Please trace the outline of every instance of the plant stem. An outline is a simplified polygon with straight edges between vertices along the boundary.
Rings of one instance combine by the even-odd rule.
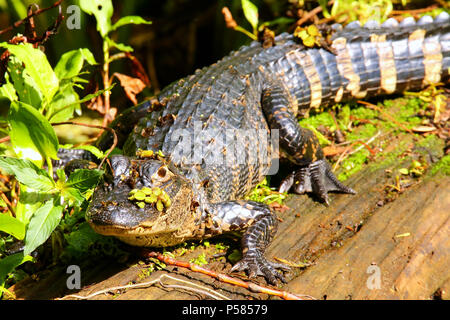
[[[234,27],[234,30],[241,32],[245,34],[253,40],[257,40],[257,36],[251,33],[245,29],[239,26],[235,26],[237,27]]]
[[[45,159],[48,167],[48,172],[51,178],[52,176],[53,178],[53,167],[52,162],[50,157],[48,157]]]
[[[109,47],[108,43],[106,39],[104,39],[103,46],[103,54],[104,58],[103,69],[103,83],[104,89],[108,88],[109,86],[110,81],[109,76],[109,65],[110,61],[109,54]],[[103,120],[102,126],[105,127],[108,125],[110,106],[110,91],[105,91],[104,94],[104,105],[105,109],[104,110],[105,112]]]

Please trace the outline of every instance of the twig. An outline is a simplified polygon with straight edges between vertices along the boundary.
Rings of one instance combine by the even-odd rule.
[[[338,18],[341,16],[349,13],[351,11],[349,10],[345,10],[340,12],[339,12],[334,15],[335,16],[330,16],[329,18],[325,18],[321,19],[316,23],[317,25],[326,24],[332,21],[340,22],[339,21]],[[344,19],[346,20],[340,21],[341,24],[342,23],[349,19],[348,18]]]
[[[114,138],[112,146],[110,147],[102,160],[99,165],[98,168],[99,169],[101,168],[104,162],[112,151],[113,151],[116,146],[118,142],[117,134],[116,134],[115,130],[109,127],[82,123],[73,122],[71,121],[66,121],[68,122],[64,122],[52,123],[53,126],[62,125],[75,125],[89,127],[96,128],[104,130],[106,130],[112,133]]]
[[[10,140],[10,136],[5,136],[7,137],[4,137],[0,139],[0,143],[2,143],[6,142]]]
[[[104,59],[103,68],[103,72],[102,76],[103,80],[103,85],[105,89],[109,87],[111,85],[111,81],[109,75],[109,48],[108,44],[104,39],[103,50]],[[110,91],[108,90],[103,93],[104,99],[104,110],[105,114],[103,120],[103,127],[106,127],[108,125],[110,113]]]
[[[395,119],[388,113],[379,107],[375,105],[365,101],[357,101],[357,102],[365,105],[372,109],[377,111],[384,115],[385,116],[391,121],[396,124],[404,130],[412,134],[413,132],[412,130],[406,127]]]
[[[0,195],[3,200],[7,206],[12,215],[15,216],[15,212],[14,208],[13,208],[11,203],[4,193],[0,189]]]
[[[310,11],[296,22],[295,25],[296,26],[301,26],[301,25],[315,16],[319,13],[322,12],[322,6],[319,5],[319,6]],[[334,0],[330,0],[327,4],[327,6],[333,5],[334,4]]]
[[[429,7],[417,9],[405,10],[392,10],[390,13],[390,15],[396,15],[407,14],[407,13],[412,15],[417,14],[424,13],[435,9],[439,6],[436,4],[434,4],[430,6]]]
[[[359,141],[355,141],[348,147],[346,149],[340,156],[336,162],[333,167],[333,171],[335,171],[338,167],[340,163],[341,162],[347,157],[357,152],[363,148],[364,147],[366,147],[373,156],[374,152],[368,145],[376,139],[381,133],[381,131],[378,131],[375,135],[365,142]],[[358,143],[362,145],[350,152],[349,151],[352,147],[354,145]]]
[[[0,30],[0,35],[13,29],[18,27],[29,20],[33,17],[51,9],[60,5],[62,1],[63,0],[59,0],[49,7],[43,9],[39,9],[33,12],[29,12],[27,16],[24,19],[17,21],[12,25],[2,30]]]
[[[73,298],[85,300],[93,297],[98,295],[114,291],[133,288],[148,287],[158,283],[162,286],[166,288],[175,288],[182,289],[199,293],[206,295],[214,299],[219,300],[232,300],[226,296],[219,293],[213,290],[186,280],[180,279],[166,274],[162,274],[161,276],[154,280],[142,283],[119,286],[108,288],[101,290],[95,292],[86,296],[74,295],[68,295],[61,298],[58,300],[63,300],[69,298]],[[166,284],[162,282],[163,278],[167,278],[192,286],[192,287],[187,286],[183,285],[170,284]]]
[[[142,253],[143,256],[151,258],[155,258],[169,265],[173,265],[190,269],[192,271],[201,273],[212,277],[217,279],[222,282],[234,285],[245,288],[253,292],[258,293],[262,293],[279,297],[286,300],[296,300],[315,299],[306,295],[301,297],[297,295],[284,291],[282,291],[265,287],[259,285],[251,282],[247,282],[236,278],[231,277],[225,274],[220,273],[204,268],[192,263],[177,260],[170,257],[164,256],[162,254],[144,249],[143,248]]]

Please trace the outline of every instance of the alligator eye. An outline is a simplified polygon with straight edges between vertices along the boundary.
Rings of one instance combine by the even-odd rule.
[[[158,176],[162,178],[164,178],[165,177],[167,173],[167,169],[164,167],[160,167],[157,172]]]

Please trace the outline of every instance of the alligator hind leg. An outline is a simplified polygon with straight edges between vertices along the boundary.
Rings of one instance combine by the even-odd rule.
[[[296,170],[283,180],[280,186],[280,192],[287,192],[293,187],[295,192],[301,194],[307,192],[311,192],[316,195],[327,204],[329,203],[328,198],[328,192],[333,191],[354,194],[354,190],[342,184],[335,176],[326,160],[317,138],[312,131],[300,127],[293,113],[289,110],[292,103],[289,99],[289,93],[282,86],[276,85],[263,91],[261,104],[271,129],[278,129],[280,138],[280,147],[287,155],[290,161],[298,165],[298,169]]]
[[[277,219],[268,206],[259,202],[238,200],[218,203],[210,205],[209,213],[215,226],[215,232],[219,233],[236,230],[245,230],[241,242],[243,258],[231,268],[231,272],[236,271],[248,271],[249,277],[254,277],[260,275],[264,276],[269,283],[276,284],[278,278],[285,283],[283,275],[275,269],[289,270],[290,268],[284,264],[268,261],[264,256],[264,252],[266,248],[270,243],[277,229]]]

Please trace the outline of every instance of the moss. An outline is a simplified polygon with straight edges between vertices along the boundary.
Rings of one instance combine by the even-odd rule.
[[[200,266],[203,265],[208,264],[208,261],[206,259],[206,255],[207,254],[203,253],[192,259],[191,258],[190,262]]]
[[[387,99],[382,102],[378,103],[377,108],[372,108],[352,102],[345,104],[338,104],[333,107],[336,111],[336,119],[340,129],[344,134],[348,142],[353,143],[352,150],[356,149],[361,143],[366,141],[375,136],[378,132],[385,133],[392,131],[397,134],[404,134],[405,128],[410,129],[428,120],[422,116],[426,113],[428,104],[418,97],[414,96],[408,96],[392,99]],[[370,161],[371,153],[365,146],[357,152],[345,158],[339,165],[338,178],[343,181],[360,170],[364,165]],[[380,165],[384,165],[395,160],[407,148],[406,144],[395,146],[392,145],[392,140],[385,139],[385,141],[377,141],[371,145],[372,149],[375,144],[381,150],[387,149],[388,151],[378,151],[374,158],[381,161]],[[336,130],[336,125],[329,111],[325,111],[316,114],[312,113],[308,118],[302,119],[298,122],[301,126],[307,128],[311,126],[316,128],[320,126],[325,126],[332,132]],[[322,146],[329,143],[325,143],[326,139],[322,139],[320,142]],[[428,141],[433,145],[437,141]],[[421,137],[418,135],[410,135],[413,137]],[[389,138],[394,138],[390,134]],[[333,159],[337,161],[337,156]]]
[[[361,170],[364,164],[367,163],[368,155],[369,157],[370,153],[368,150],[362,150],[350,156],[341,163],[340,167],[341,167],[343,171],[342,172],[338,174],[338,178],[341,182],[346,180],[352,175]]]
[[[443,157],[431,168],[431,175],[433,175],[433,176],[439,173],[441,173],[448,176],[450,175],[450,155],[447,155]]]
[[[269,205],[274,202],[279,202],[277,203],[282,204],[283,200],[286,198],[286,194],[275,191],[274,188],[269,187],[269,177],[266,177],[262,182],[255,187],[245,199],[253,201],[261,202]]]
[[[332,117],[328,111],[312,115],[307,118],[301,119],[299,122],[300,126],[305,127],[312,126],[316,128],[320,126],[325,126],[332,132],[336,130],[336,126],[334,122]]]
[[[360,123],[360,119],[366,120],[370,120],[375,119],[379,116],[379,112],[366,107],[355,107],[357,108],[352,108],[350,113],[353,118],[355,119],[354,123],[355,125],[359,125]]]

